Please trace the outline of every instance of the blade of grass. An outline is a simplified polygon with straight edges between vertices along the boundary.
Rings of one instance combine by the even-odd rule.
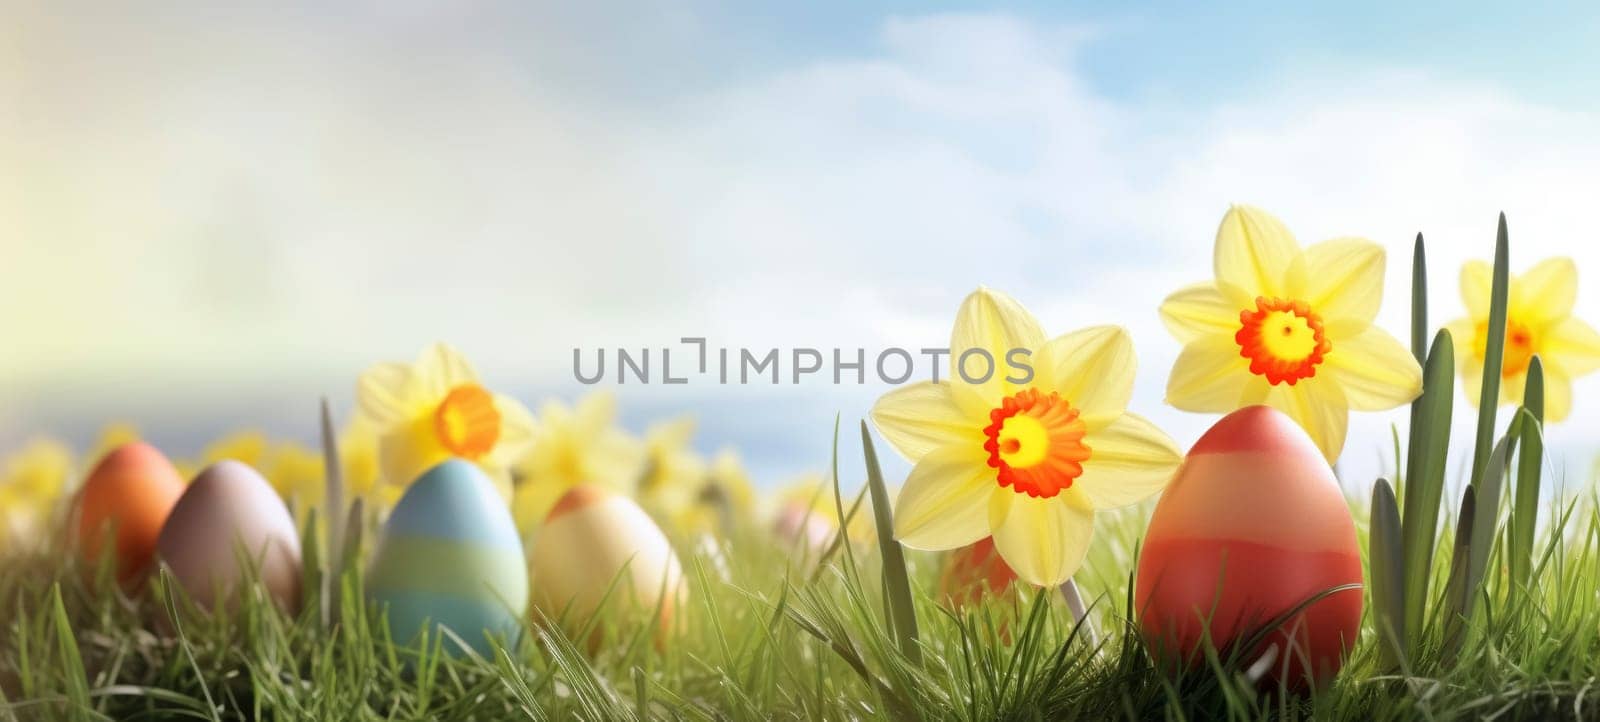
[[[318,542],[320,520],[317,508],[309,508],[301,533],[302,562],[301,571],[301,609],[316,610],[320,622],[325,626],[328,622],[328,608],[329,601],[326,595],[324,563],[322,559]]]
[[[1384,671],[1399,668],[1406,654],[1407,642],[1403,557],[1400,541],[1401,533],[1399,511],[1393,491],[1388,482],[1380,478],[1374,485],[1371,512],[1369,544],[1369,557],[1374,621],[1380,642],[1379,650],[1380,666]]]
[[[322,620],[325,625],[331,624],[336,617],[338,606],[334,600],[342,568],[343,552],[345,541],[345,526],[344,485],[342,477],[342,468],[328,400],[323,396],[320,405],[320,431],[325,479],[325,514],[327,518],[327,527],[323,558],[331,566],[323,573],[321,594],[322,598]]]
[[[1462,607],[1464,617],[1470,621],[1474,611],[1474,603],[1483,584],[1490,556],[1498,531],[1498,516],[1504,481],[1508,471],[1507,459],[1516,441],[1515,437],[1508,434],[1495,445],[1476,491],[1475,517],[1472,524],[1468,572]]]
[[[837,533],[842,537],[848,533],[844,525],[846,516],[843,507],[841,485],[838,462],[838,445],[841,422],[841,415],[836,413],[831,445],[830,468],[837,516],[840,520],[840,528]],[[855,560],[853,548],[847,543],[842,546],[845,552],[846,570],[852,575],[856,575],[858,567]],[[823,566],[819,562],[819,570]]]
[[[1507,219],[1502,211],[1499,217],[1491,290],[1490,310],[1486,335],[1487,342],[1485,350],[1474,458],[1469,480],[1476,484],[1484,472],[1493,443],[1504,350],[1509,271]]]
[[[1446,615],[1444,641],[1440,654],[1441,660],[1447,667],[1453,665],[1461,640],[1464,614],[1463,607],[1467,595],[1465,591],[1476,505],[1474,487],[1469,483],[1462,496],[1456,528],[1449,575],[1447,579],[1442,606]]]
[[[921,652],[918,642],[918,629],[902,545],[895,539],[889,500],[870,432],[864,420],[860,425],[868,482],[871,492],[890,614],[890,625],[897,637],[901,653],[914,665],[921,666]]]
[[[52,585],[51,600],[53,611],[53,625],[56,629],[58,650],[61,657],[62,673],[66,687],[68,720],[85,720],[93,718],[93,705],[89,695],[87,676],[69,618],[67,614],[58,584]]]
[[[1423,233],[1418,232],[1414,243],[1412,277],[1411,330],[1411,346],[1413,354],[1419,364],[1425,363],[1429,329],[1428,325],[1426,264]]]
[[[1534,539],[1537,522],[1543,450],[1542,429],[1544,405],[1544,390],[1542,361],[1535,355],[1528,370],[1523,402],[1522,422],[1514,502],[1511,519],[1512,548],[1509,552],[1514,594],[1518,587],[1527,587],[1531,580]]]
[[[1434,337],[1424,368],[1424,391],[1414,405],[1410,433],[1401,535],[1404,575],[1405,605],[1404,628],[1409,636],[1407,652],[1414,655],[1424,627],[1443,492],[1454,397],[1455,366],[1453,340],[1448,331],[1440,330]]]
[[[1426,290],[1427,286],[1425,252],[1423,237],[1419,231],[1414,243],[1412,271],[1411,304],[1411,350],[1419,366],[1425,366],[1428,352],[1428,319]],[[1404,469],[1403,460],[1411,457],[1402,457],[1397,430],[1394,441],[1395,462],[1396,466],[1394,486],[1395,493],[1403,498],[1405,486],[1409,480],[1409,470]],[[1415,430],[1418,425],[1418,418],[1424,397],[1421,395],[1411,403],[1409,428]]]

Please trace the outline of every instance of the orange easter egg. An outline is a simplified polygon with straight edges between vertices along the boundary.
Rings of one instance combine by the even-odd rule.
[[[158,449],[141,442],[131,442],[117,447],[106,454],[86,478],[78,499],[79,509],[78,536],[80,549],[88,563],[97,563],[109,543],[114,550],[117,579],[125,586],[135,585],[150,568],[162,527],[185,488],[184,481],[172,464]]]
[[[1251,406],[1221,418],[1194,446],[1155,508],[1142,549],[1136,576],[1135,607],[1145,640],[1156,659],[1201,664],[1200,647],[1206,635],[1223,654],[1247,642],[1253,634],[1300,606],[1252,649],[1242,650],[1244,664],[1260,674],[1263,682],[1299,690],[1331,681],[1357,640],[1362,609],[1362,591],[1355,587],[1309,601],[1335,587],[1363,582],[1360,555],[1350,510],[1330,467],[1311,439],[1287,416],[1266,406]]]

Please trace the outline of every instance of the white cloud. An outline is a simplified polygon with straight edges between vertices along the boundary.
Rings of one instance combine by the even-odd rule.
[[[346,389],[353,372],[372,359],[406,356],[435,336],[456,340],[500,378],[572,394],[567,365],[572,345],[661,345],[694,333],[728,345],[921,346],[943,342],[955,304],[979,282],[1012,291],[1056,331],[1111,321],[1133,329],[1142,357],[1136,405],[1188,441],[1209,421],[1160,407],[1165,375],[1178,348],[1156,321],[1155,306],[1176,285],[1208,276],[1211,233],[1229,201],[1248,201],[1278,212],[1307,242],[1350,233],[1376,238],[1392,251],[1384,325],[1404,338],[1410,237],[1428,234],[1436,322],[1457,313],[1454,273],[1463,259],[1489,255],[1496,211],[1510,215],[1515,267],[1559,252],[1600,274],[1591,204],[1600,182],[1595,116],[1526,102],[1508,90],[1442,81],[1422,70],[1351,67],[1336,75],[1284,76],[1247,96],[1209,107],[1158,107],[1098,94],[1075,59],[1097,40],[1081,27],[1044,28],[1009,16],[944,15],[886,21],[878,47],[855,55],[820,58],[638,102],[611,102],[575,78],[614,83],[618,72],[586,72],[601,53],[564,40],[559,27],[444,40],[426,33],[450,21],[493,25],[486,12],[453,16],[437,8],[337,39],[293,23],[213,41],[174,41],[157,29],[110,35],[47,25],[0,77],[0,98],[26,99],[29,112],[0,116],[0,156],[29,180],[0,184],[0,290],[6,307],[30,309],[11,331],[19,350],[0,363],[22,408],[43,408],[50,393],[68,394],[85,414],[141,378],[181,378],[206,390],[208,405],[240,377],[271,378],[308,393]],[[1371,476],[1394,414],[1357,417],[1346,464],[1353,476]],[[1580,381],[1574,419],[1552,435],[1569,449],[1600,419],[1600,380]],[[873,391],[765,389],[773,399],[829,398],[850,415],[865,411]],[[691,405],[732,389],[653,389],[653,403]],[[666,23],[672,53],[691,54],[705,27]],[[1600,321],[1600,293],[1583,292],[1578,313]],[[417,34],[426,53],[396,39]]]

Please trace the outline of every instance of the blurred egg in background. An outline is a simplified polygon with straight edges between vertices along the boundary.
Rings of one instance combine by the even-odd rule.
[[[86,477],[78,498],[78,536],[80,549],[89,565],[97,564],[108,550],[114,560],[116,578],[125,586],[132,585],[145,578],[152,562],[163,526],[185,490],[184,481],[168,458],[152,445],[135,441],[118,446],[107,453]]]
[[[681,565],[665,534],[642,508],[631,499],[595,485],[580,485],[567,492],[553,507],[538,532],[528,557],[535,606],[548,621],[564,621],[570,627],[582,624],[604,607],[618,618],[637,618],[659,612],[658,624],[668,629],[685,593]]]
[[[184,491],[184,479],[161,451],[145,442],[129,442],[109,451],[83,481],[82,491],[78,491],[78,545],[89,565],[97,564],[110,543],[117,571],[117,581],[128,586],[144,579],[155,556],[155,546],[168,516]]]
[[[170,569],[173,577],[202,608],[213,609],[230,601],[250,577],[245,564],[254,565],[261,585],[280,608],[292,615],[298,613],[301,601],[301,550],[298,534],[285,504],[260,473],[245,463],[222,459],[201,471],[178,499],[159,535],[157,550],[160,561]]]
[[[956,610],[979,603],[987,594],[997,597],[1005,594],[1017,578],[1015,573],[996,551],[992,537],[986,537],[978,542],[951,551],[943,555],[938,584],[938,599]]]

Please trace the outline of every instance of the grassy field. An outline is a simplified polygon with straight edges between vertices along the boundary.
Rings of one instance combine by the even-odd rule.
[[[1482,605],[1454,654],[1446,652],[1441,624],[1432,624],[1403,670],[1381,663],[1371,613],[1343,674],[1328,688],[1305,697],[1259,689],[1225,658],[1172,680],[1155,671],[1129,621],[1129,584],[1149,505],[1102,516],[1090,560],[1077,578],[1091,609],[1081,625],[1055,591],[1019,590],[957,613],[935,600],[939,556],[910,552],[905,565],[915,617],[915,652],[905,648],[877,544],[842,544],[822,563],[776,544],[764,530],[742,529],[724,542],[720,555],[688,554],[689,600],[666,636],[597,619],[571,636],[599,643],[575,644],[553,625],[528,624],[521,639],[487,659],[441,655],[437,638],[418,654],[391,645],[377,611],[364,603],[359,569],[346,574],[339,600],[342,622],[325,626],[314,591],[299,618],[286,618],[260,596],[246,598],[234,614],[199,615],[161,578],[131,597],[60,549],[0,562],[0,596],[6,616],[0,635],[0,717],[23,719],[571,719],[1195,719],[1314,718],[1318,719],[1597,718],[1596,680],[1600,673],[1600,506],[1586,498],[1547,506],[1532,587],[1515,586],[1497,554],[1483,588]],[[1442,556],[1434,568],[1435,588],[1443,588],[1450,569]],[[1352,508],[1366,547],[1365,503]],[[1446,532],[1438,547],[1450,550],[1455,540]],[[323,566],[310,557],[313,579]]]

